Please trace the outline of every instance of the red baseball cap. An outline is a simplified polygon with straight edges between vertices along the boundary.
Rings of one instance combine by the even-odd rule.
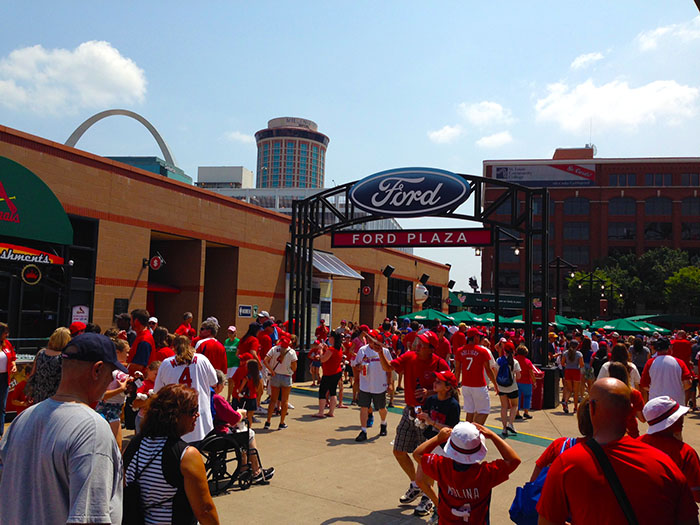
[[[377,330],[373,329],[369,329],[371,330],[368,330],[367,334],[370,338],[374,340],[378,343],[380,342],[380,335]]]
[[[367,325],[363,324],[364,325],[360,325],[359,330],[365,332],[369,332],[370,330],[370,329]]]
[[[458,384],[457,379],[453,372],[449,371],[435,372],[435,379],[442,381],[451,386],[456,388]]]
[[[71,336],[74,336],[83,331],[86,329],[86,324],[78,321],[79,322],[74,322],[70,325],[69,329]]]
[[[504,344],[504,351],[509,352],[513,352],[515,351],[515,347],[513,343],[509,341]]]
[[[469,338],[477,336],[482,334],[477,328],[471,327],[473,328],[469,328],[466,333],[466,337],[470,337]]]
[[[417,338],[426,344],[434,348],[438,347],[438,339],[437,335],[433,332],[429,330],[422,331],[417,334]]]
[[[279,346],[283,348],[288,348],[291,342],[289,338],[285,337],[281,337],[279,340]]]

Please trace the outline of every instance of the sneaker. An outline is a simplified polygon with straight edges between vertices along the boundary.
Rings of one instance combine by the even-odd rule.
[[[367,426],[368,428],[373,426],[374,418],[373,414],[369,414],[367,421]]]
[[[427,496],[423,495],[419,503],[414,510],[414,515],[419,516],[424,516],[429,515],[433,508],[433,503]]]
[[[507,428],[508,432],[514,435],[517,435],[517,433],[513,426],[512,425],[508,425]]]
[[[285,423],[280,423],[278,427],[278,429],[282,430],[283,429],[287,429],[288,427],[289,426]]]
[[[521,415],[516,413],[515,420],[522,420],[525,418]]]
[[[261,402],[261,405],[265,405],[269,404],[270,400],[270,399],[269,395],[265,400]]]
[[[434,509],[431,517],[428,522],[428,525],[438,525],[439,523],[438,513],[437,509]]]
[[[253,423],[259,423],[260,421],[260,419],[254,416],[253,419]]]
[[[501,435],[503,438],[507,438],[508,436],[508,429],[506,428],[504,428],[501,433]]]
[[[394,408],[394,407],[393,403],[389,402],[387,405],[388,408]]]
[[[355,439],[356,442],[362,442],[367,440],[367,434],[365,431],[361,431]]]
[[[422,491],[416,486],[410,485],[408,489],[405,494],[400,497],[400,503],[407,504],[412,502],[421,495]]]
[[[287,406],[288,410],[293,410],[295,409],[294,405],[293,405],[290,403],[288,403]]]
[[[270,427],[270,421],[266,421],[264,425],[264,429],[269,429]]]
[[[534,417],[529,414],[524,414],[523,417],[528,420],[532,419]]]
[[[382,436],[387,436],[387,424],[380,424],[380,431],[379,435]]]
[[[274,475],[275,471],[274,467],[271,467],[267,469],[261,469],[258,474],[254,476],[252,482],[255,484],[263,483],[269,481]]]

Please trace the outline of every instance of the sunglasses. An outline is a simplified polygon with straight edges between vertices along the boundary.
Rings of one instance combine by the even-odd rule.
[[[186,412],[186,414],[190,416],[194,416],[199,414],[199,410],[197,406],[196,408],[193,408]]]

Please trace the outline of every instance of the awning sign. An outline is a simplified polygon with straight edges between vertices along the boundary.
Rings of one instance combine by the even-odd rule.
[[[64,264],[63,258],[53,254],[34,249],[6,243],[0,243],[0,261],[17,262],[27,264]]]
[[[343,232],[333,232],[332,237],[332,247],[454,247],[477,246],[488,246],[492,244],[491,229],[440,229],[438,230],[383,230]]]

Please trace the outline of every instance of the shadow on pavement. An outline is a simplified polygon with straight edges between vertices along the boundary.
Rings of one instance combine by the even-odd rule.
[[[331,518],[324,521],[319,525],[328,525],[346,523],[369,525],[389,525],[403,523],[425,523],[425,520],[419,517],[411,515],[406,515],[400,512],[406,508],[402,508],[398,507],[394,509],[390,509],[374,511],[363,516],[343,516],[335,518]]]

